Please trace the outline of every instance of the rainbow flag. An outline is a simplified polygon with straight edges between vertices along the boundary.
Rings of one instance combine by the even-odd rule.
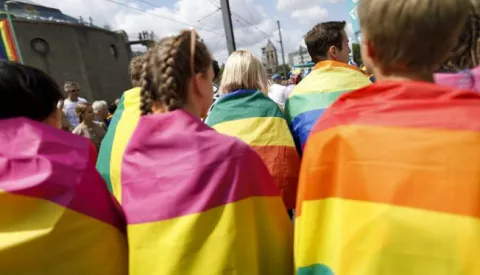
[[[186,111],[179,110],[163,114],[149,115],[141,118],[126,150],[122,166],[122,205],[126,216],[129,246],[129,275],[172,274],[192,275],[201,274],[217,275],[230,274],[241,274],[258,275],[262,274],[291,275],[293,271],[293,227],[274,182],[260,157],[245,144],[237,139],[219,134]]]
[[[17,50],[15,46],[14,39],[11,32],[11,27],[8,21],[9,20],[1,20],[0,23],[0,32],[1,36],[0,43],[0,59],[3,60],[18,61],[18,57]]]
[[[261,157],[264,161],[281,192],[284,202],[288,209],[294,209],[295,207],[300,160],[293,138],[283,114],[277,104],[261,92],[254,90],[239,90],[219,98],[212,109],[206,121],[208,125],[214,128],[217,132],[239,138],[252,147]]]
[[[120,203],[122,197],[120,184],[121,176],[121,164],[123,155],[126,147],[135,129],[141,114],[140,109],[140,95],[141,89],[137,87],[127,91],[122,96],[120,102],[112,118],[106,134],[102,142],[99,152],[99,156],[96,167],[99,172],[107,183],[108,188],[114,195]]]
[[[23,118],[0,120],[0,207],[0,273],[9,275],[34,274],[62,275],[69,274],[103,274],[108,275],[127,274],[127,242],[125,234],[126,226],[122,212],[108,191],[101,177],[97,172],[91,159],[96,153],[90,141],[44,124]]]
[[[358,68],[343,63],[332,61],[324,61],[316,64],[312,72],[296,86],[287,100],[285,110],[286,115],[300,151],[304,146],[311,130],[317,120],[320,116],[338,97],[346,92],[371,84],[370,80]]]
[[[365,275],[387,274],[392,275],[419,274],[452,275],[480,275],[480,244],[480,95],[469,91],[463,91],[421,82],[377,83],[343,96],[329,108],[315,126],[305,148],[300,176],[295,235],[295,262],[297,274],[305,275],[322,274]]]

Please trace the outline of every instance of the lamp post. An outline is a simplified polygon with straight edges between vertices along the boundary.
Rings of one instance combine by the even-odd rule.
[[[8,9],[8,4],[11,3],[16,3],[16,1],[14,0],[9,0],[4,3],[4,7],[7,17],[7,19],[11,29],[12,35],[17,52],[18,56],[19,62],[23,64],[23,59],[16,35],[15,30],[10,13]]]

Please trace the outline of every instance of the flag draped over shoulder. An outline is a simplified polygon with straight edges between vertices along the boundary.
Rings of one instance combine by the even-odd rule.
[[[317,63],[312,72],[295,87],[286,102],[285,112],[294,136],[299,147],[303,148],[311,130],[317,120],[324,111],[341,95],[346,92],[371,84],[370,80],[358,68],[343,63],[332,61],[325,61]]]
[[[126,91],[122,96],[119,104],[111,120],[110,125],[100,147],[99,156],[96,167],[106,182],[109,189],[121,204],[121,188],[120,183],[122,158],[126,147],[134,131],[140,117],[140,96],[141,88],[133,88],[133,89]]]
[[[125,153],[122,171],[122,185],[123,207],[128,222],[129,260],[130,275],[171,274],[193,275],[200,274],[218,275],[229,274],[266,274],[287,275],[293,272],[293,246],[292,226],[275,185],[260,157],[245,144],[236,139],[219,134],[196,118],[181,109],[165,114],[148,115],[141,118]]]
[[[283,114],[277,104],[261,92],[254,90],[240,90],[220,97],[212,109],[207,119],[206,123],[220,133],[236,137],[241,139],[253,148],[261,157],[264,161],[282,193],[282,197],[287,208],[291,209],[295,208],[300,160],[293,138]]]
[[[1,20],[0,23],[0,59],[3,60],[17,61],[18,59],[17,49],[16,49],[13,36],[12,36],[10,23],[6,20]]]
[[[125,221],[121,211],[106,188],[91,159],[90,143],[88,140],[37,122],[22,118],[16,119],[0,120],[0,274],[18,275],[23,274],[79,275],[84,274],[127,275],[127,246],[125,232]]]
[[[382,274],[397,275],[411,274],[464,275],[480,274],[480,263],[477,258],[480,253],[480,104],[480,95],[421,82],[374,84],[341,97],[320,119],[313,130],[305,148],[300,178],[295,235],[295,262],[297,274],[308,275],[319,274],[368,275]]]

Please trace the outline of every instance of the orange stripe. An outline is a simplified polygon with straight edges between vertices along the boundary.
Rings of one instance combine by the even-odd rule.
[[[271,175],[275,179],[282,194],[282,198],[287,208],[291,209],[295,208],[299,170],[300,166],[300,159],[297,151],[295,147],[285,146],[253,146],[253,149],[259,154],[269,170]]]
[[[298,215],[301,215],[301,201],[306,200],[317,200],[333,197],[364,201],[384,203],[476,217],[480,217],[480,133],[476,132],[407,128],[350,125],[336,127],[310,136],[305,153],[300,176],[300,187],[298,201]]]
[[[335,61],[329,60],[327,61],[323,61],[319,62],[314,66],[313,70],[322,69],[320,68],[329,67],[339,67],[351,69],[363,73],[361,74],[365,74],[360,69],[354,66],[348,65],[350,64]]]

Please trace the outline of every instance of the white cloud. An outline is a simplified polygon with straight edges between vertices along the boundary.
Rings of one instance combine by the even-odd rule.
[[[277,10],[282,11],[292,11],[305,9],[305,7],[314,7],[323,4],[328,3],[333,4],[342,2],[345,0],[277,0],[277,4],[276,6]]]
[[[215,57],[223,62],[228,55],[226,51],[226,41],[224,35],[222,14],[219,10],[206,18],[204,17],[218,9],[212,2],[193,0],[178,0],[172,8],[162,7],[152,7],[147,10],[148,14],[104,0],[43,0],[42,4],[60,9],[66,14],[76,17],[82,16],[86,22],[90,16],[94,19],[94,24],[98,26],[110,25],[112,29],[123,30],[134,40],[142,30],[153,30],[158,38],[179,32],[181,30],[190,27],[158,17],[166,17],[195,26],[201,36]],[[276,28],[276,22],[266,14],[261,6],[257,4],[255,0],[232,0],[230,4],[235,14],[232,17],[237,48],[245,48],[250,50],[260,57],[261,46],[265,45],[268,38],[278,40],[274,32]],[[138,7],[133,0],[112,0],[133,7]]]
[[[309,26],[312,26],[317,24],[328,19],[328,10],[319,6],[314,6],[316,7],[299,10],[294,10],[291,16],[296,19],[300,23],[305,24]]]

